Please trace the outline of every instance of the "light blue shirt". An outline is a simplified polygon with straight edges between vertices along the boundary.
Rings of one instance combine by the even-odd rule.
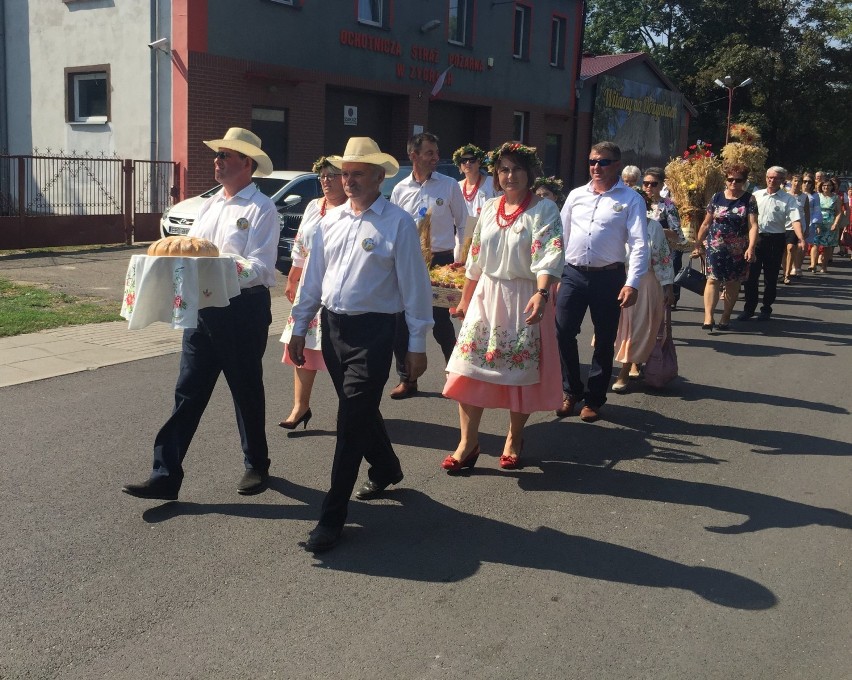
[[[646,203],[638,192],[626,186],[620,178],[613,187],[604,193],[595,193],[591,182],[570,192],[561,211],[565,244],[565,263],[577,266],[599,267],[625,261],[625,245],[629,248],[626,285],[638,290],[640,280],[648,268],[647,224]]]

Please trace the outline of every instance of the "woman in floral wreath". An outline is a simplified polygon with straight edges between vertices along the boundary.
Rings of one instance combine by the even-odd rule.
[[[482,165],[487,155],[482,149],[472,144],[468,144],[459,148],[453,153],[452,160],[464,177],[459,183],[470,216],[478,217],[483,207],[488,200],[497,196],[492,177],[481,172]]]
[[[547,177],[540,177],[535,180],[531,189],[541,198],[547,198],[555,202],[560,211],[565,201],[564,184],[562,180],[553,176]]]
[[[441,463],[450,474],[475,465],[479,455],[479,427],[484,408],[509,409],[509,428],[499,464],[502,469],[517,469],[523,444],[523,430],[531,412],[556,409],[561,403],[561,375],[556,336],[553,305],[549,303],[551,285],[558,281],[563,265],[562,223],[556,205],[533,194],[531,187],[542,166],[534,148],[508,141],[492,153],[494,185],[505,194],[486,203],[477,223],[466,263],[466,282],[454,316],[463,320],[456,345],[447,366],[448,378],[442,394],[459,402],[460,440],[456,450]]]
[[[293,245],[291,270],[288,275],[285,293],[288,300],[294,304],[298,301],[303,273],[309,255],[313,234],[327,211],[344,203],[347,199],[343,189],[341,172],[330,163],[329,158],[322,156],[314,164],[311,170],[317,174],[324,196],[313,200],[305,209],[302,220]],[[310,398],[317,371],[326,369],[321,350],[321,332],[319,312],[309,326],[304,354],[306,363],[302,366],[295,366],[289,357],[288,347],[294,324],[292,314],[288,318],[280,341],[284,344],[283,363],[294,366],[294,403],[289,417],[279,422],[280,427],[291,430],[302,424],[306,427],[312,416]]]

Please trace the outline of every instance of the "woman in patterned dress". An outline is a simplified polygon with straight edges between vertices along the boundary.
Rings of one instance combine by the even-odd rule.
[[[842,216],[841,199],[834,193],[834,189],[830,180],[823,180],[818,187],[822,225],[818,227],[817,234],[814,239],[814,247],[811,252],[811,263],[816,267],[817,248],[819,252],[818,259],[820,268],[814,272],[827,273],[827,266],[831,263],[833,251],[839,242],[839,224]]]
[[[328,210],[343,204],[346,200],[340,170],[331,165],[327,157],[320,157],[314,164],[312,169],[318,176],[324,197],[315,199],[306,208],[293,245],[293,258],[285,290],[286,298],[294,305],[298,300],[302,277],[307,260],[314,231]],[[280,342],[284,343],[283,363],[294,365],[294,403],[289,417],[279,422],[280,427],[291,430],[303,423],[305,428],[312,416],[310,401],[313,384],[318,370],[326,370],[322,354],[320,317],[319,312],[309,326],[304,354],[306,363],[302,366],[295,366],[289,358],[288,345],[293,330],[294,318],[289,316]]]
[[[492,153],[494,184],[505,193],[485,204],[475,230],[466,263],[466,281],[455,316],[464,320],[447,367],[448,376],[443,395],[459,402],[460,440],[456,450],[441,463],[450,474],[475,465],[479,455],[479,427],[484,408],[509,409],[509,428],[500,460],[501,469],[517,469],[523,445],[523,430],[531,412],[557,409],[561,403],[561,376],[552,303],[548,305],[551,286],[559,280],[564,261],[561,218],[554,202],[537,197],[530,189],[542,165],[534,149],[517,142],[507,142]]]
[[[715,194],[707,207],[706,216],[696,237],[697,246],[690,257],[697,258],[706,255],[707,281],[704,292],[704,321],[702,328],[712,333],[714,329],[714,315],[720,294],[720,281],[725,283],[725,299],[718,330],[730,330],[730,317],[737,299],[741,283],[748,278],[749,262],[753,262],[758,229],[756,201],[751,193],[743,190],[748,178],[748,169],[743,165],[735,164],[722,167],[726,177],[724,190]]]

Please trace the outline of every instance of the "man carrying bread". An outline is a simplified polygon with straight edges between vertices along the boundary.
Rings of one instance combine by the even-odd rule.
[[[266,347],[271,319],[270,287],[275,285],[275,267],[280,230],[276,206],[252,181],[252,175],[265,176],[272,172],[272,161],[261,149],[261,140],[249,130],[231,127],[222,139],[203,142],[215,152],[214,173],[222,188],[204,203],[188,235],[209,240],[218,248],[220,254],[234,258],[242,293],[231,299],[228,307],[207,307],[199,310],[197,328],[184,330],[173,412],[155,438],[152,473],[144,482],[123,486],[122,491],[136,497],[161,500],[177,500],[184,473],[182,463],[220,374],[224,373],[232,395],[244,458],[245,471],[237,486],[237,492],[244,495],[259,493],[266,489],[270,463],[265,428],[265,398],[262,370],[262,358]]]
[[[409,331],[405,367],[409,379],[416,380],[426,368],[426,335],[433,325],[431,286],[414,220],[406,211],[384,199],[379,189],[384,178],[398,173],[399,165],[392,156],[382,153],[374,140],[362,136],[349,139],[343,156],[328,157],[330,163],[341,170],[347,202],[328,212],[315,231],[298,303],[293,308],[294,328],[287,351],[296,366],[304,364],[305,332],[318,309],[322,307],[322,353],[338,396],[337,437],[330,488],[323,502],[319,523],[303,546],[312,553],[331,549],[340,539],[362,458],[369,463],[368,479],[355,494],[360,501],[379,497],[389,485],[399,483],[403,477],[400,461],[394,452],[379,408],[393,353],[397,313],[403,313]]]

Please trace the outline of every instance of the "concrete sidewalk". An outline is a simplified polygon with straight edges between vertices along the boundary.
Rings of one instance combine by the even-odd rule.
[[[128,331],[126,320],[105,323],[66,327],[42,331],[37,333],[0,338],[0,387],[4,387],[126,362],[180,352],[182,333],[165,324],[157,323],[140,330]],[[281,335],[289,314],[290,304],[284,296],[272,297],[272,324],[269,335]]]

